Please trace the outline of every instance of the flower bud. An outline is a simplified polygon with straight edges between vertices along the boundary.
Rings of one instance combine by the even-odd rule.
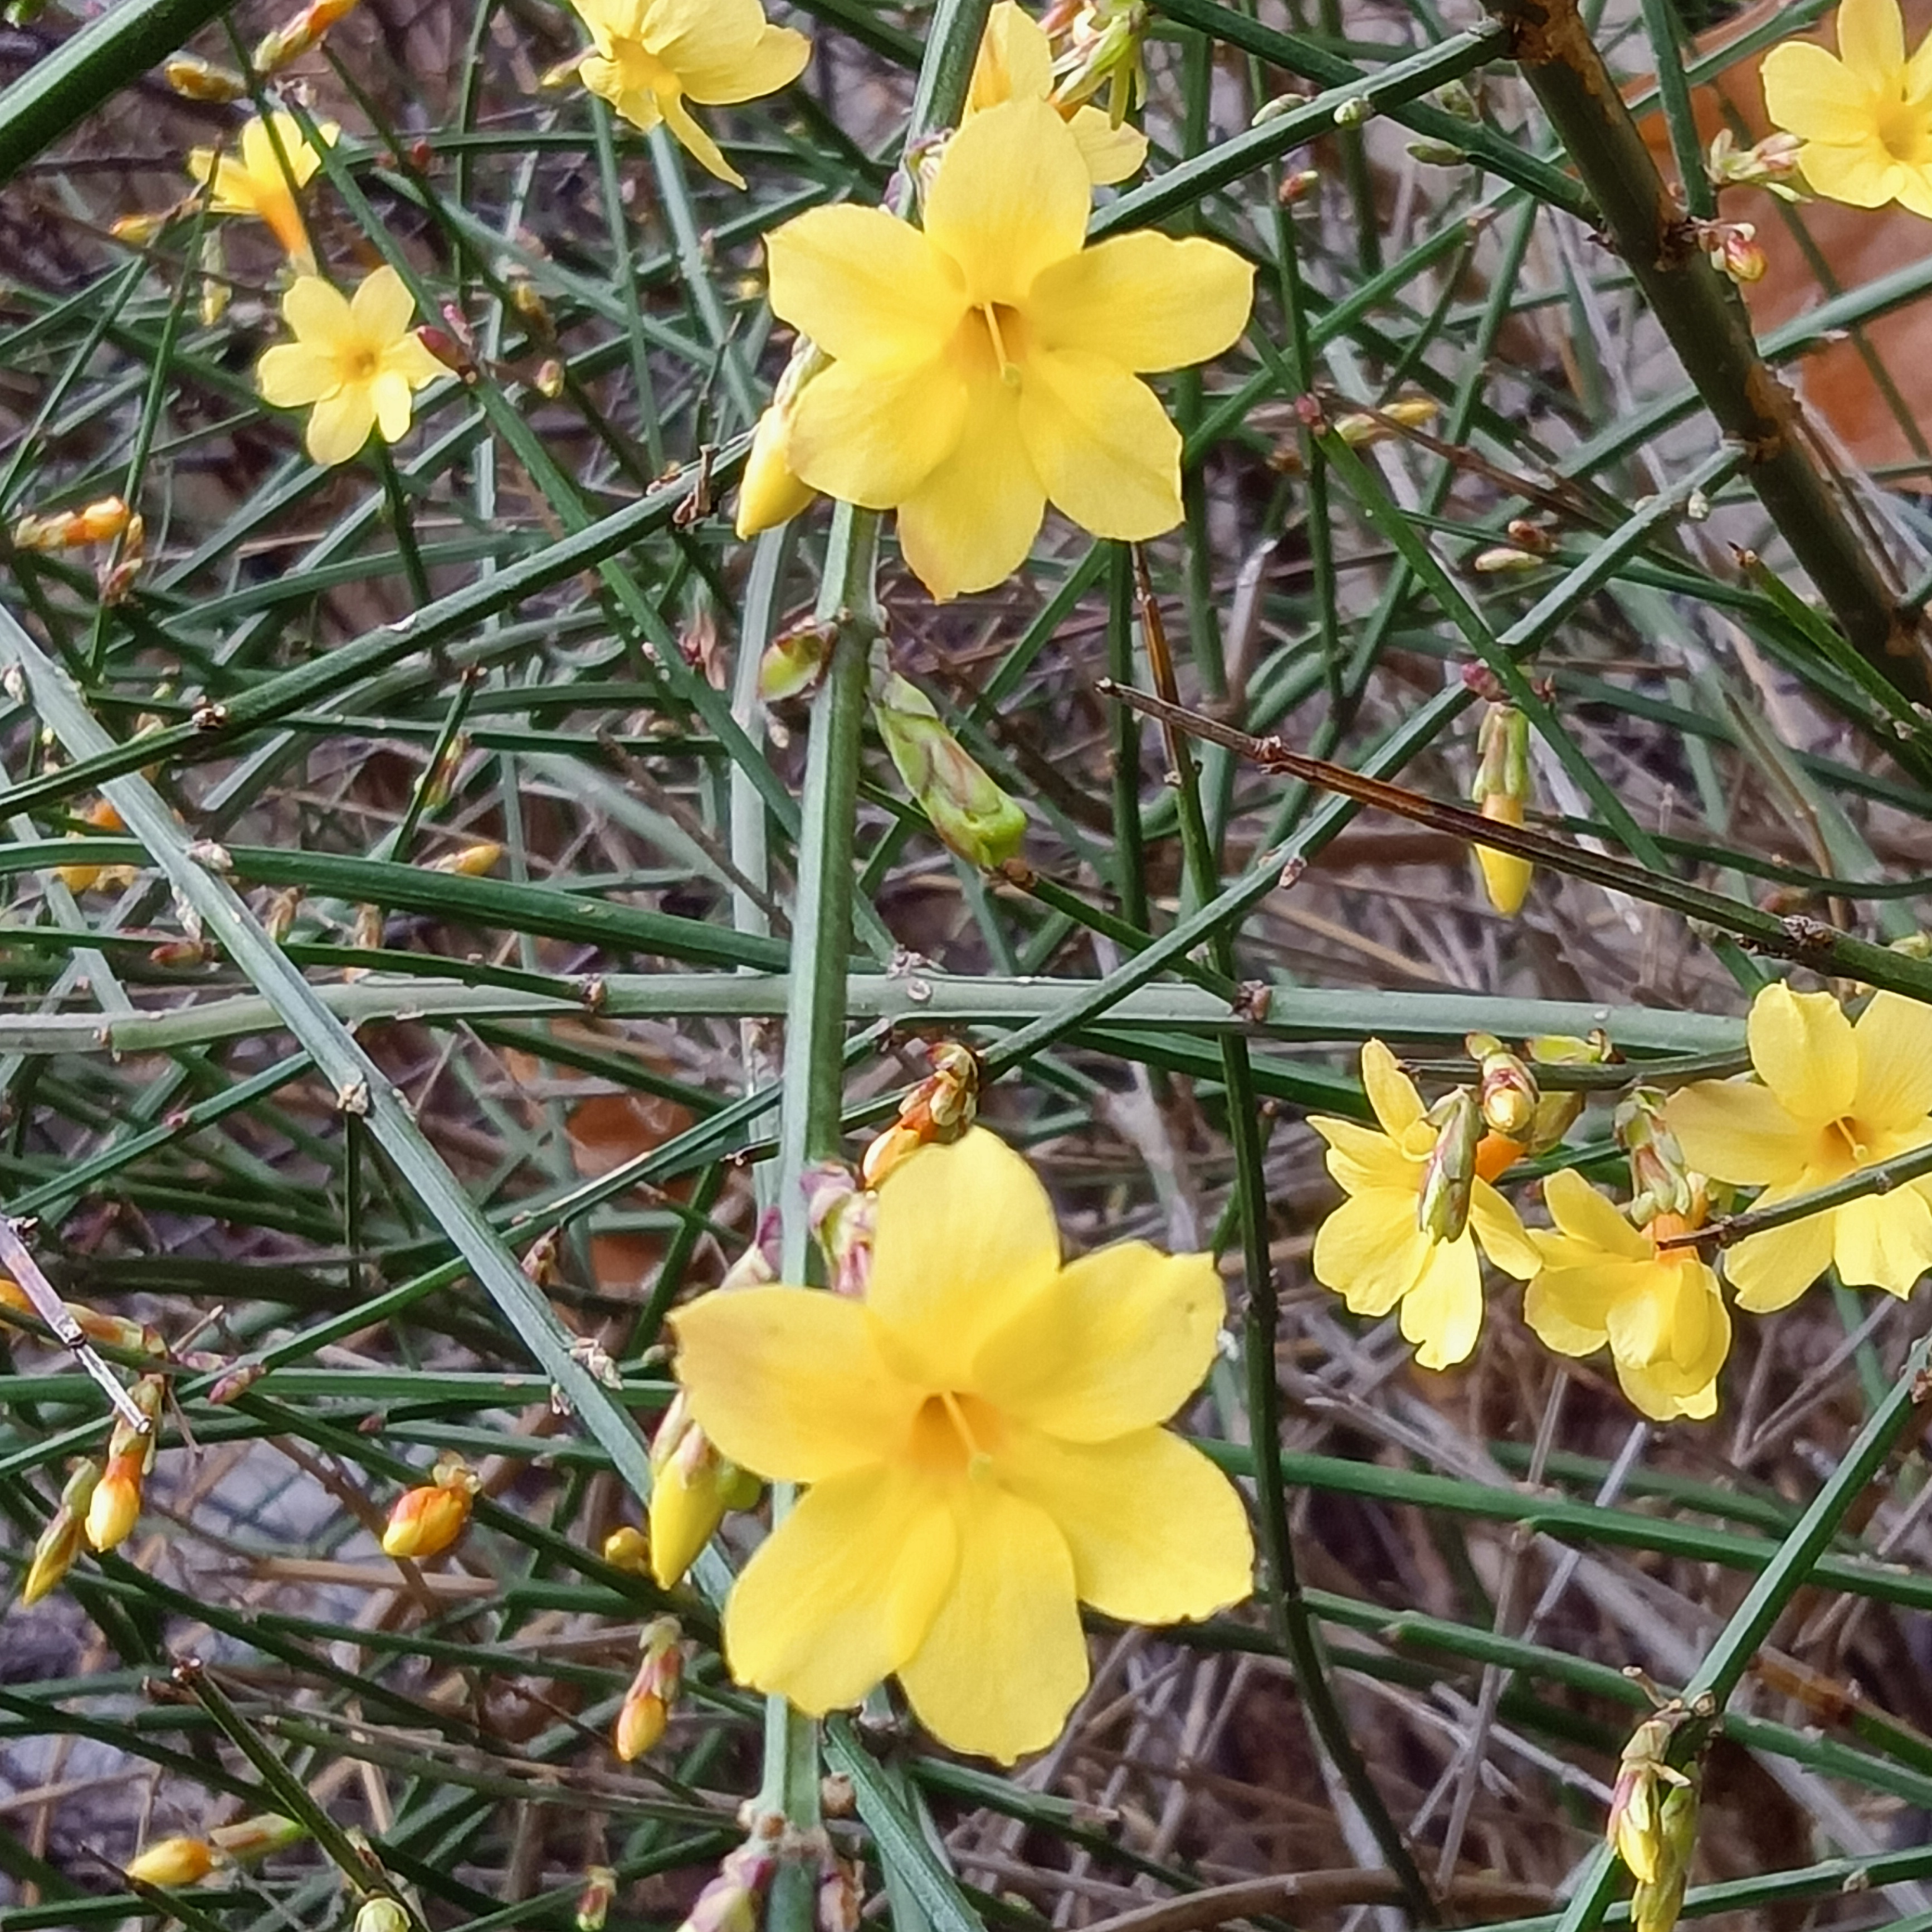
[[[1512,544],[1488,547],[1478,552],[1470,560],[1469,568],[1479,574],[1520,574],[1539,568],[1544,560],[1538,555]]]
[[[844,1861],[832,1856],[828,1858],[821,1872],[817,1895],[815,1915],[817,1932],[860,1932],[863,1898],[856,1868]]]
[[[874,688],[873,703],[874,722],[903,782],[942,841],[954,854],[983,870],[995,868],[1018,853],[1024,836],[1027,821],[1022,809],[959,745],[928,699],[902,676],[888,671]]]
[[[50,552],[106,542],[122,535],[128,529],[134,514],[125,500],[117,495],[100,499],[78,511],[23,516],[15,525],[12,538],[16,548],[41,552]]]
[[[616,1895],[617,1883],[616,1872],[608,1866],[593,1865],[586,1868],[584,1885],[576,1904],[574,1922],[577,1932],[603,1932],[609,1910]]]
[[[817,493],[800,479],[789,466],[788,443],[796,400],[808,382],[830,364],[830,360],[808,340],[801,336],[776,386],[772,401],[758,418],[740,482],[735,523],[736,532],[742,540],[785,523],[808,507]]]
[[[1618,1107],[1616,1117],[1616,1136],[1628,1154],[1633,1186],[1630,1216],[1641,1227],[1660,1216],[1672,1217],[1686,1226],[1695,1226],[1702,1218],[1702,1186],[1688,1170],[1682,1146],[1664,1118],[1664,1096],[1653,1088],[1638,1087]]]
[[[602,1559],[607,1564],[629,1574],[641,1576],[650,1574],[649,1542],[644,1530],[635,1526],[622,1526],[608,1534],[600,1550]]]
[[[392,1557],[418,1560],[436,1556],[451,1547],[464,1532],[470,1516],[478,1479],[458,1456],[446,1453],[436,1464],[431,1483],[409,1490],[394,1504],[381,1541],[383,1552]]]
[[[760,702],[768,706],[806,696],[815,688],[824,676],[834,638],[832,626],[810,621],[781,631],[768,644],[760,658],[757,686]]]
[[[466,877],[484,877],[494,869],[502,855],[503,848],[499,842],[484,841],[469,844],[453,853],[445,854],[432,862],[428,869],[440,872]]]
[[[865,1186],[875,1190],[893,1168],[916,1149],[933,1142],[950,1142],[971,1126],[976,1115],[979,1064],[970,1048],[957,1042],[938,1042],[928,1047],[928,1059],[933,1071],[901,1099],[896,1123],[868,1145],[861,1157],[860,1174]]]
[[[775,1208],[761,1216],[752,1242],[732,1264],[718,1286],[722,1291],[764,1285],[777,1280],[782,1236],[782,1217]]]
[[[841,1162],[825,1162],[808,1168],[801,1178],[806,1192],[808,1220],[827,1263],[832,1292],[853,1300],[863,1300],[868,1282],[876,1221],[877,1196],[856,1184],[850,1170]]]
[[[661,1588],[670,1589],[680,1581],[722,1522],[726,1508],[726,1465],[690,1414],[688,1400],[681,1390],[668,1408],[651,1444],[650,1456],[654,1480],[649,1507],[649,1541],[652,1575]]]
[[[1479,1101],[1484,1122],[1495,1132],[1519,1143],[1528,1138],[1540,1096],[1538,1087],[1528,1066],[1492,1036],[1472,1033],[1466,1038],[1466,1049],[1478,1063],[1480,1072]]]
[[[1586,1038],[1564,1036],[1540,1036],[1527,1042],[1533,1063],[1545,1066],[1607,1064],[1616,1057],[1607,1036],[1599,1029]],[[1584,1109],[1586,1098],[1580,1090],[1544,1089],[1528,1143],[1530,1151],[1540,1153],[1558,1144]]]
[[[217,1863],[214,1849],[206,1840],[194,1837],[175,1836],[161,1839],[144,1848],[127,1866],[128,1876],[139,1882],[164,1888],[194,1885],[208,1876]]]
[[[544,358],[539,363],[532,386],[548,400],[554,400],[563,394],[566,386],[566,371],[565,365],[559,358],[550,356]]]
[[[177,53],[163,64],[162,74],[168,86],[178,94],[192,100],[214,104],[230,103],[246,98],[248,85],[241,75],[188,52]]]
[[[64,1580],[81,1547],[83,1520],[102,1472],[100,1463],[88,1460],[77,1464],[68,1478],[58,1505],[37,1539],[33,1556],[18,1599],[23,1606],[29,1606],[50,1593]]]
[[[1632,1921],[1638,1932],[1672,1932],[1680,1915],[1691,1859],[1695,1847],[1700,1797],[1695,1786],[1688,1781],[1670,1786],[1658,1807],[1657,1875],[1652,1879],[1638,1882],[1631,1900]]]
[[[358,1910],[351,1932],[412,1932],[410,1916],[398,1900],[385,1894],[375,1894],[365,1899]]]
[[[1722,236],[1718,254],[1718,265],[1732,280],[1747,286],[1762,280],[1768,272],[1768,262],[1762,247],[1756,241],[1754,225],[1741,222],[1730,226]]]
[[[682,1676],[682,1630],[675,1618],[661,1617],[646,1624],[640,1640],[640,1662],[618,1713],[614,1731],[614,1748],[622,1762],[630,1763],[651,1749],[664,1734],[670,1708],[679,1695]]]
[[[253,1816],[208,1832],[208,1841],[223,1860],[237,1863],[252,1862],[274,1852],[303,1841],[308,1836],[307,1828],[298,1822],[280,1814],[266,1814]]]
[[[1526,806],[1531,796],[1528,720],[1519,710],[1506,702],[1494,701],[1486,706],[1478,734],[1478,762],[1470,794],[1485,819],[1520,829],[1524,823]],[[1504,917],[1515,917],[1525,901],[1534,868],[1528,860],[1478,844],[1473,848],[1491,904]]]
[[[164,1392],[164,1380],[158,1376],[142,1376],[130,1388],[129,1397],[144,1420],[142,1429],[118,1417],[110,1433],[106,1466],[89,1498],[85,1521],[86,1541],[98,1553],[116,1548],[133,1531],[142,1508],[145,1478],[154,1462]]]
[[[764,1844],[754,1840],[725,1857],[717,1876],[706,1884],[677,1932],[757,1932],[760,1899],[777,1868],[777,1857]]]
[[[132,213],[116,218],[110,225],[109,231],[114,238],[134,247],[142,247],[154,240],[176,218],[178,210],[172,208],[165,210]]]
[[[1436,1140],[1426,1160],[1417,1211],[1418,1227],[1434,1241],[1454,1241],[1461,1237],[1467,1225],[1474,1182],[1477,1177],[1477,1150],[1482,1138],[1482,1119],[1474,1091],[1467,1087],[1456,1089],[1430,1110],[1427,1119],[1436,1129]]]

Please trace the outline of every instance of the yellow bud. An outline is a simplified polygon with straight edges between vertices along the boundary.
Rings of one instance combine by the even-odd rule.
[[[1492,822],[1521,828],[1531,791],[1528,719],[1514,705],[1498,700],[1486,706],[1478,734],[1478,766],[1471,788],[1482,816]],[[1526,899],[1534,868],[1528,860],[1479,844],[1474,848],[1486,892],[1494,908],[1505,917],[1515,917]]]
[[[278,1850],[302,1841],[307,1836],[306,1828],[296,1821],[278,1814],[268,1814],[253,1816],[209,1832],[208,1842],[222,1858],[230,1862],[252,1862]]]
[[[601,1552],[604,1561],[614,1568],[640,1576],[650,1573],[648,1539],[642,1528],[632,1526],[623,1526],[611,1532],[604,1539]]]
[[[1474,1181],[1477,1177],[1477,1148],[1483,1137],[1481,1116],[1474,1092],[1466,1088],[1456,1090],[1432,1109],[1427,1118],[1437,1129],[1436,1139],[1426,1161],[1417,1208],[1418,1226],[1432,1241],[1454,1241],[1460,1238],[1467,1225]]]
[[[584,1886],[576,1903],[574,1919],[577,1932],[603,1932],[610,1907],[616,1896],[617,1884],[616,1872],[608,1866],[593,1865],[586,1868]]]
[[[351,1932],[411,1932],[411,1922],[407,1912],[396,1899],[380,1893],[365,1900],[358,1909]]]
[[[477,1478],[458,1460],[439,1463],[433,1482],[407,1490],[392,1507],[381,1546],[391,1557],[418,1559],[434,1556],[451,1547],[463,1534],[471,1513]]]
[[[245,98],[248,85],[240,74],[186,52],[177,54],[164,63],[162,70],[164,80],[173,91],[187,99],[220,104]]]
[[[216,1863],[215,1851],[206,1840],[194,1837],[176,1836],[160,1840],[143,1849],[127,1868],[128,1877],[148,1885],[171,1887],[192,1885],[207,1876]]]
[[[145,1469],[139,1453],[112,1457],[91,1497],[86,1517],[86,1539],[96,1552],[105,1552],[117,1547],[132,1532],[141,1511]]]
[[[430,870],[465,877],[483,877],[494,870],[502,857],[503,848],[500,843],[486,841],[470,844],[452,854],[445,854],[430,864]]]
[[[118,495],[100,499],[77,511],[22,517],[14,526],[14,542],[17,548],[44,553],[105,542],[120,536],[127,530],[134,514],[128,503]]]
[[[118,217],[110,224],[110,232],[116,239],[135,247],[143,246],[156,238],[174,219],[176,211],[172,208],[154,212],[136,212]]]
[[[31,1606],[49,1594],[64,1580],[81,1547],[82,1521],[102,1472],[100,1464],[89,1460],[77,1464],[64,1484],[60,1504],[37,1540],[34,1555],[19,1598],[22,1606]]]
[[[735,522],[736,533],[742,540],[784,524],[808,507],[817,494],[792,471],[786,455],[790,414],[790,407],[776,400],[760,416],[740,482]]]
[[[652,1574],[660,1588],[671,1588],[681,1580],[721,1523],[724,1511],[722,1460],[691,1416],[681,1394],[668,1411],[650,1448],[655,1484],[649,1504],[649,1542]]]

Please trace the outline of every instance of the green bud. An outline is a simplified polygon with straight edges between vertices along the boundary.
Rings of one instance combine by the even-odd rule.
[[[1637,1088],[1618,1106],[1615,1130],[1629,1157],[1634,1192],[1629,1212],[1640,1227],[1661,1214],[1689,1217],[1696,1207],[1698,1190],[1690,1177],[1683,1150],[1663,1118],[1664,1096],[1654,1088]]]
[[[1457,1089],[1432,1108],[1427,1118],[1437,1129],[1436,1142],[1427,1160],[1418,1207],[1418,1223],[1421,1231],[1436,1242],[1459,1240],[1466,1228],[1476,1168],[1474,1156],[1483,1133],[1484,1121],[1474,1092],[1467,1087]]]
[[[947,848],[982,870],[994,868],[1019,852],[1027,825],[1023,811],[958,744],[925,695],[898,673],[886,672],[874,688],[873,710],[874,722],[903,782]]]
[[[806,695],[815,688],[824,675],[834,640],[833,632],[828,626],[808,622],[783,632],[772,639],[760,658],[758,676],[758,694],[760,701],[768,706]]]
[[[1472,1034],[1466,1037],[1466,1049],[1480,1067],[1480,1106],[1484,1121],[1492,1130],[1510,1140],[1522,1142],[1530,1135],[1541,1096],[1536,1081],[1523,1060],[1508,1050],[1492,1035]]]

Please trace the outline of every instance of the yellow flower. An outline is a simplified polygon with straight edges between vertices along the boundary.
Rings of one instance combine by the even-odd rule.
[[[1932,218],[1932,35],[1924,38],[1908,59],[1905,52],[1902,20],[1897,0],[1844,0],[1838,13],[1838,56],[1810,42],[1792,41],[1773,48],[1762,63],[1767,112],[1774,126],[1802,139],[1798,164],[1809,187],[1822,196],[1859,207],[1876,208],[1895,200],[1916,214]]]
[[[1580,1358],[1608,1345],[1620,1384],[1634,1406],[1652,1420],[1708,1417],[1716,1412],[1715,1378],[1728,1353],[1732,1328],[1715,1275],[1692,1247],[1660,1247],[1659,1240],[1687,1227],[1679,1216],[1658,1215],[1641,1233],[1575,1172],[1564,1168],[1549,1177],[1544,1192],[1557,1231],[1529,1232],[1543,1264],[1526,1292],[1525,1318],[1545,1345],[1562,1354]]]
[[[240,131],[238,158],[205,148],[191,148],[186,158],[186,170],[198,184],[214,183],[210,207],[214,214],[258,218],[267,225],[299,271],[312,275],[316,262],[294,196],[321,166],[320,155],[307,140],[293,116],[278,111],[268,121],[252,118]],[[336,123],[322,122],[316,128],[322,144],[332,146],[340,132]]]
[[[572,0],[596,46],[578,68],[584,83],[635,126],[647,132],[662,122],[708,172],[741,189],[747,185],[684,104],[686,98],[704,106],[737,103],[774,93],[795,80],[806,64],[811,46],[803,34],[769,25],[759,0]]]
[[[1528,1280],[1541,1264],[1515,1212],[1490,1184],[1486,1174],[1500,1172],[1520,1150],[1492,1134],[1478,1146],[1467,1224],[1454,1239],[1438,1240],[1424,1228],[1418,1216],[1437,1138],[1413,1083],[1402,1072],[1387,1045],[1372,1038],[1362,1048],[1364,1084],[1381,1131],[1333,1117],[1310,1117],[1309,1123],[1328,1143],[1327,1166],[1349,1197],[1325,1219],[1315,1239],[1312,1267],[1318,1280],[1341,1294],[1352,1312],[1379,1317],[1400,1306],[1401,1333],[1417,1346],[1418,1364],[1431,1370],[1454,1366],[1471,1354],[1480,1330],[1484,1304],[1478,1250],[1512,1276]]]
[[[187,1836],[176,1836],[162,1839],[142,1849],[127,1868],[128,1877],[146,1884],[170,1888],[196,1884],[208,1876],[217,1863],[213,1848],[205,1840]]]
[[[1828,994],[1797,994],[1777,982],[1756,997],[1747,1028],[1751,1061],[1760,1082],[1700,1082],[1674,1095],[1664,1113],[1690,1166],[1721,1181],[1764,1188],[1754,1205],[1767,1208],[1932,1142],[1932,1010],[1892,993],[1877,993],[1853,1026]],[[1847,1286],[1877,1286],[1903,1298],[1932,1262],[1932,1178],[1924,1179],[1750,1236],[1726,1252],[1724,1265],[1741,1307],[1759,1313],[1785,1307],[1830,1265]]]
[[[266,350],[257,367],[257,382],[265,400],[279,408],[315,404],[305,434],[304,444],[313,460],[324,466],[346,462],[362,448],[373,428],[390,443],[407,434],[412,414],[412,393],[447,373],[412,331],[414,303],[397,271],[386,265],[374,272],[349,299],[318,277],[300,276],[283,299],[282,314],[296,340]]]
[[[848,206],[814,209],[782,226],[769,238],[771,306],[834,360],[796,396],[785,454],[805,484],[869,509],[895,508],[905,560],[937,598],[990,587],[1023,562],[1050,501],[1078,524],[1102,538],[1145,540],[1180,521],[1180,437],[1141,374],[1202,362],[1229,346],[1246,326],[1252,270],[1231,250],[1210,241],[1136,232],[1084,248],[1091,183],[1076,136],[1043,100],[1013,100],[974,115],[946,146],[925,200],[922,231],[880,211]]]
[[[1115,128],[1106,112],[1090,105],[1069,106],[1054,99],[1053,54],[1048,35],[1016,0],[998,0],[991,10],[971,79],[965,110],[967,117],[1012,100],[1038,100],[1049,102],[1066,122],[1080,147],[1092,182],[1096,186],[1116,184],[1138,170],[1147,158],[1148,138],[1138,130],[1124,124]]]
[[[675,1316],[679,1372],[698,1422],[730,1460],[767,1477],[812,1486],[743,1570],[724,1612],[724,1655],[734,1676],[815,1714],[852,1702],[896,1673],[921,1721],[950,1746],[1009,1762],[1052,1742],[1089,1678],[1078,1601],[1121,1621],[1154,1624],[1203,1616],[1250,1593],[1253,1550],[1243,1506],[1232,1486],[1199,1451],[1160,1426],[1198,1387],[1214,1356],[1225,1301],[1211,1260],[1124,1241],[1063,1266],[1051,1204],[1027,1162],[994,1136],[978,1129],[909,1156],[881,1184],[872,1269],[863,1300],[779,1285],[711,1293]]]

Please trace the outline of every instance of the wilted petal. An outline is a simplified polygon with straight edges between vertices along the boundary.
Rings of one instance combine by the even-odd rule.
[[[1166,1430],[1149,1428],[1101,1444],[1076,1444],[1032,1430],[1015,1430],[996,1462],[998,1480],[1054,1519],[1071,1552],[1079,1598],[1122,1622],[1156,1624],[1203,1617],[1245,1598],[1252,1591],[1254,1551],[1246,1512],[1232,1484],[1200,1451]]]
[[[669,1318],[678,1346],[676,1369],[698,1423],[728,1459],[770,1479],[814,1482],[890,1457],[903,1444],[923,1394],[890,1376],[880,1357],[866,1306],[826,1293],[781,1285],[713,1292],[698,1298]]]
[[[1060,1241],[1051,1205],[1034,1168],[1016,1152],[988,1131],[974,1128],[951,1144],[922,1148],[892,1170],[880,1190],[872,1273],[865,1305],[886,1360],[901,1372],[937,1390],[958,1387],[958,1377],[992,1336],[1028,1309],[1059,1270]]]
[[[1099,356],[1066,350],[1034,352],[1027,358],[1018,415],[1019,427],[1032,466],[1052,503],[1094,535],[1123,541],[1143,542],[1175,526],[1182,517],[1180,482],[1180,437],[1146,384]]]
[[[926,1640],[954,1576],[957,1557],[955,1520],[941,1498],[908,1472],[868,1468],[814,1484],[754,1555],[732,1590],[724,1616],[724,1654],[734,1677],[752,1687],[782,1695],[811,1715],[854,1702],[904,1664]]]
[[[928,364],[949,344],[966,309],[964,292],[921,232],[881,209],[844,206],[810,210],[781,226],[767,238],[770,302],[774,313],[808,336],[842,364],[874,371],[901,370]]]
[[[1034,285],[1027,314],[1040,343],[1048,349],[1086,350],[1130,370],[1150,372],[1175,369],[1206,361],[1229,347],[1245,329],[1252,307],[1253,272],[1250,265],[1222,244],[1197,237],[1177,240],[1148,230],[1108,239],[1044,269]]]
[[[1205,1254],[1166,1255],[1142,1242],[1130,1240],[1102,1249],[1070,1264],[1032,1296],[979,1350],[965,1384],[1001,1410],[1054,1436],[1082,1442],[1100,1442],[1164,1421],[1199,1387],[1211,1363],[1226,1308],[1224,1291],[1211,1257]]]
[[[954,1582],[922,1645],[898,1672],[916,1716],[940,1740],[956,1749],[1010,1762],[1052,1742],[1088,1680],[1088,1654],[1078,1614],[1073,1562],[1059,1530],[1043,1510],[985,1480],[960,1484],[955,1500],[960,1554]]]
[[[973,304],[1022,305],[1042,269],[1081,250],[1090,202],[1091,183],[1078,142],[1053,109],[1041,100],[1015,100],[972,116],[950,141],[926,200],[923,227],[933,246],[955,264],[963,277],[967,299]]]

